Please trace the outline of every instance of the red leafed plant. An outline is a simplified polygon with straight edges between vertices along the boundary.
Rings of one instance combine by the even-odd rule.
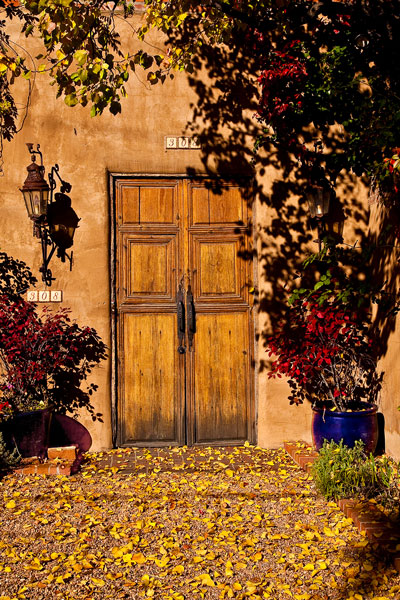
[[[362,408],[364,402],[374,403],[380,387],[380,379],[376,370],[376,361],[368,334],[367,319],[360,320],[359,315],[348,306],[334,302],[319,303],[319,294],[317,293],[305,299],[297,299],[288,310],[287,318],[274,334],[267,339],[268,354],[274,357],[268,377],[287,377],[292,392],[289,398],[291,404],[301,404],[305,400],[309,400],[314,407],[318,406],[335,407],[339,411]]]
[[[64,308],[55,313],[45,309],[39,314],[35,305],[27,302],[21,296],[12,297],[3,293],[0,297],[0,387],[2,394],[2,414],[14,414],[21,411],[32,410],[50,405],[59,413],[75,413],[81,408],[86,408],[94,420],[100,418],[100,414],[95,412],[90,400],[97,387],[94,383],[88,383],[83,390],[80,386],[87,378],[93,367],[106,357],[106,347],[97,334],[95,330],[89,327],[80,327],[69,319],[69,310]]]

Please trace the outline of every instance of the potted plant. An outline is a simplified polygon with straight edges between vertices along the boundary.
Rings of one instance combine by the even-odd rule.
[[[3,424],[2,428],[8,438],[14,440],[22,456],[45,456],[52,412],[76,415],[80,408],[88,410],[94,420],[101,419],[101,413],[96,413],[90,398],[97,387],[93,382],[82,386],[92,370],[106,355],[106,346],[100,339],[95,330],[89,327],[81,327],[70,319],[69,310],[64,307],[55,313],[46,308],[40,313],[35,305],[24,300],[17,287],[11,285],[9,290],[0,289],[0,388],[2,408],[0,418]],[[16,278],[18,285],[31,282],[29,269],[21,279]],[[2,253],[0,257],[0,271],[5,269],[5,261],[11,260]],[[10,265],[15,274],[23,263],[15,261]]]
[[[291,390],[289,398],[291,404],[302,404],[305,400],[310,401],[313,411],[313,438],[315,447],[320,450],[325,439],[339,443],[342,439],[346,445],[353,447],[356,440],[362,440],[368,453],[374,451],[378,440],[377,399],[382,376],[378,374],[376,366],[377,362],[376,344],[370,335],[371,315],[350,281],[331,254],[329,259],[329,250],[325,249],[323,258],[328,259],[329,265],[325,264],[322,275],[311,289],[299,288],[291,295],[285,319],[267,340],[267,349],[269,356],[273,357],[269,378],[286,376]]]

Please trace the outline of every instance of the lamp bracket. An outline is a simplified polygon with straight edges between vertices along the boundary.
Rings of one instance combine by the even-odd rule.
[[[61,193],[69,193],[71,190],[71,184],[62,179],[59,173],[59,166],[57,163],[52,167],[48,176],[50,187],[50,202],[54,201],[53,200],[53,192],[56,187],[57,183],[55,177],[56,176],[61,183],[60,190]]]
[[[34,150],[34,144],[32,143],[26,143],[27,146],[30,153],[32,157],[32,161],[35,162],[36,158],[35,154],[40,156],[41,165],[40,163],[40,165],[43,172],[44,172],[43,160],[43,156],[41,151],[40,150],[40,144],[36,144],[36,150]]]

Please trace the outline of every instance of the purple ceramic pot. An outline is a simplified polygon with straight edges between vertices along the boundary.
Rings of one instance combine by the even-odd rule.
[[[6,425],[8,437],[15,443],[19,452],[23,458],[36,456],[42,459],[46,458],[49,440],[50,427],[53,407],[50,406],[42,409],[16,414]]]

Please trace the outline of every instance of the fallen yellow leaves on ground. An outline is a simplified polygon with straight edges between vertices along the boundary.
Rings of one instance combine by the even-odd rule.
[[[266,600],[395,600],[400,598],[400,577],[338,509],[335,503],[327,503],[315,493],[311,479],[295,466],[282,450],[265,450],[248,445],[227,449],[222,448],[173,448],[168,452],[128,449],[90,455],[81,473],[73,477],[48,478],[39,476],[7,477],[0,481],[1,506],[0,519],[0,600],[107,600],[153,598],[157,600]],[[106,465],[111,456],[127,466],[131,457],[140,456],[142,462],[126,473],[119,467]]]

